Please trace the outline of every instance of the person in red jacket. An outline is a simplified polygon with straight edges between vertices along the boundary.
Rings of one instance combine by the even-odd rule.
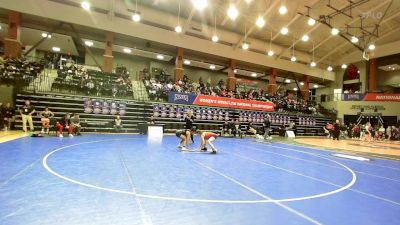
[[[208,143],[211,147],[212,151],[211,154],[216,154],[217,152],[217,150],[213,143],[217,138],[219,135],[219,134],[211,132],[207,132],[203,131],[205,132],[201,132],[201,141],[200,150],[203,151],[207,151],[207,149],[206,144]]]
[[[72,132],[74,130],[74,126],[71,122],[70,118],[70,114],[68,113],[56,123],[57,133],[57,134],[59,137],[63,137],[63,133],[64,129],[68,129],[68,135],[71,137],[73,137]]]

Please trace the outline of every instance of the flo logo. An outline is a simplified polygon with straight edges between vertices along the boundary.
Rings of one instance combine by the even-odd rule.
[[[383,12],[367,12],[365,13],[361,13],[361,18],[364,19],[371,18],[379,20],[380,19],[383,17]]]
[[[174,101],[181,100],[183,100],[187,102],[189,101],[188,97],[189,99],[188,95],[179,94],[175,94],[174,99]]]

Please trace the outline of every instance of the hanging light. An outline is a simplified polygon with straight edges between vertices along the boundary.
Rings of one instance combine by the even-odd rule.
[[[316,84],[312,87],[317,88],[320,86],[317,84]]]
[[[339,29],[335,28],[332,28],[331,33],[332,35],[336,35],[339,34]]]
[[[272,43],[272,28],[270,34],[269,50],[268,53],[267,51],[268,56],[273,56],[274,54],[274,52],[271,47]]]
[[[136,0],[135,5],[135,11],[132,16],[132,20],[135,22],[139,22],[141,19],[140,12],[138,10],[137,4],[137,0]]]
[[[307,42],[309,40],[309,36],[306,34],[305,33],[302,37],[302,40],[303,42]]]
[[[279,13],[282,15],[286,14],[288,10],[286,6],[284,5],[282,5],[279,9]]]
[[[263,17],[260,16],[256,21],[256,23],[257,27],[261,28],[265,25],[265,21]]]
[[[208,67],[213,70],[217,67],[216,66],[212,64]]]
[[[180,3],[181,3],[179,0],[178,9],[178,24],[175,28],[175,32],[180,33],[182,32],[182,27],[180,25],[180,13],[181,7]]]
[[[294,91],[298,91],[298,88],[296,87],[293,88]]]
[[[247,41],[247,27],[245,23],[245,35],[244,40],[242,44],[242,49],[246,50],[249,49],[249,43]]]
[[[48,34],[47,33],[43,33],[40,35],[44,38],[47,38]]]
[[[369,44],[368,49],[371,50],[375,50],[376,46],[373,44]]]
[[[316,22],[317,21],[312,18],[309,18],[307,22],[309,26],[311,26],[315,25]]]
[[[159,53],[156,57],[158,58],[156,59],[163,60],[164,58],[164,56],[160,54]]]
[[[295,62],[297,59],[294,54],[295,48],[294,50],[295,46],[295,41],[293,37],[292,55],[293,56],[289,59],[293,62]]]
[[[192,3],[194,7],[198,10],[202,11],[203,9],[207,7],[208,3],[208,1],[206,0],[192,0]]]
[[[302,86],[304,85],[304,82],[301,82],[299,83],[301,87]]]
[[[81,2],[81,7],[85,10],[89,11],[91,7],[90,3],[88,1],[85,1]]]
[[[185,61],[184,59],[184,64],[186,65],[190,65],[191,63],[191,61],[186,59]]]
[[[289,79],[285,79],[285,83],[291,83],[291,80]]]
[[[280,34],[287,35],[289,31],[287,27],[283,27],[280,32],[282,33]]]
[[[251,76],[253,77],[257,77],[257,74],[256,73],[252,73]]]
[[[347,67],[347,65],[346,64],[342,64],[341,67],[342,69],[346,69]]]
[[[314,55],[315,51],[314,43],[313,43],[312,58],[312,60],[310,64],[311,67],[315,67],[317,65],[315,61],[315,57],[314,59],[315,53]]]
[[[242,49],[245,50],[249,49],[249,43],[248,43],[244,41],[242,45]]]
[[[231,5],[228,10],[227,12],[228,16],[231,20],[235,20],[238,17],[239,13],[239,12],[235,5]]]
[[[237,69],[234,69],[233,72],[236,73],[237,73]]]
[[[357,43],[359,40],[356,36],[352,36],[351,39],[352,44],[353,43]]]
[[[212,37],[212,41],[214,42],[218,42],[219,40],[219,38],[216,33],[216,17],[215,15],[214,22],[214,35]]]
[[[328,71],[332,71],[333,70],[332,66],[328,66],[327,69]]]

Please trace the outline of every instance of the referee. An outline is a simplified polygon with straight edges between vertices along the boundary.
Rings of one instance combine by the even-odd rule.
[[[185,118],[185,129],[190,131],[193,127],[194,118],[193,113],[193,111],[192,110],[188,110],[187,114]],[[186,135],[186,146],[190,145],[189,144],[189,143],[190,138],[193,142],[193,138],[191,136],[191,132],[188,132]]]

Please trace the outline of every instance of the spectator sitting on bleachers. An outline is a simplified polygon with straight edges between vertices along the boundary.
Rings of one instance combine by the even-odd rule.
[[[66,114],[64,117],[60,118],[57,122],[55,128],[56,126],[56,135],[60,137],[64,137],[63,136],[64,129],[68,129],[68,133],[69,137],[73,137],[72,130],[73,132],[74,126],[71,124],[70,115],[71,114],[67,113]]]
[[[73,133],[76,135],[80,136],[81,134],[81,125],[80,118],[78,113],[74,113],[74,115],[71,119],[70,122],[71,120],[71,125],[73,128]]]

